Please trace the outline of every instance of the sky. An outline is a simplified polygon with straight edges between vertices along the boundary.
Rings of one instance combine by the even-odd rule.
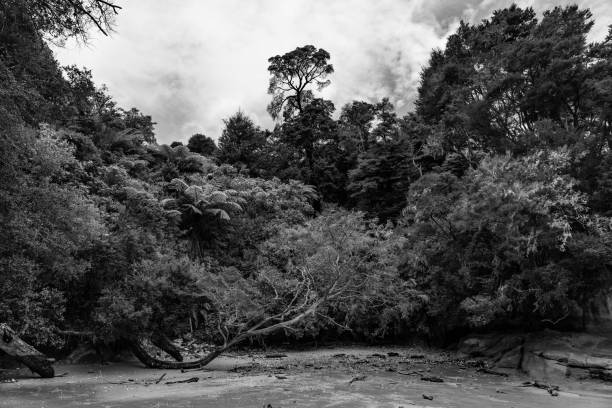
[[[499,0],[179,0],[117,0],[123,8],[117,18],[114,32],[108,37],[95,32],[87,45],[70,42],[53,50],[61,64],[84,66],[91,69],[97,85],[106,84],[115,100],[124,108],[136,107],[154,118],[158,143],[186,142],[192,134],[199,132],[218,140],[223,128],[223,120],[240,110],[265,129],[274,125],[266,110],[270,97],[267,92],[269,78],[267,59],[310,43],[328,51],[335,69],[330,85],[320,95],[333,101],[337,109],[351,100],[375,101],[388,96],[401,114],[412,110],[421,69],[426,64],[432,49],[444,46],[446,38],[455,31],[460,20],[474,23],[488,17],[493,10],[508,6],[512,2]],[[603,40],[612,21],[612,0],[516,0],[519,6],[531,6],[539,12],[557,5],[577,4],[592,10],[596,23],[590,40]]]

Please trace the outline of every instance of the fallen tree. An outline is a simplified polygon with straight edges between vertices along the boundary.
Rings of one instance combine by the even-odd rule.
[[[280,330],[290,330],[309,317],[315,316],[319,307],[325,302],[337,297],[343,292],[345,288],[339,288],[336,281],[322,297],[316,296],[312,290],[304,272],[304,280],[301,285],[301,289],[295,294],[292,300],[282,312],[265,317],[256,323],[246,321],[240,324],[236,324],[237,315],[218,324],[219,335],[225,340],[222,344],[201,358],[190,361],[168,361],[159,359],[151,355],[141,340],[131,341],[131,349],[135,356],[144,364],[150,368],[175,369],[190,369],[204,367],[224,352],[248,339],[257,337],[266,336]],[[236,331],[230,327],[240,326]],[[233,324],[228,320],[234,320]],[[298,299],[303,300],[298,303]]]
[[[285,229],[263,246],[256,271],[244,277],[236,268],[226,268],[213,271],[202,270],[197,284],[210,307],[205,311],[199,311],[205,323],[204,335],[218,345],[205,355],[190,361],[167,361],[155,357],[143,338],[132,339],[130,343],[133,353],[147,367],[169,369],[191,369],[204,367],[223,353],[246,340],[265,337],[282,330],[288,335],[301,335],[325,326],[349,330],[347,316],[341,324],[337,322],[332,314],[343,307],[349,317],[350,310],[347,306],[362,301],[383,304],[397,298],[397,291],[410,295],[410,287],[395,280],[394,257],[389,254],[399,249],[401,242],[383,230],[370,231],[362,215],[353,213],[331,213],[320,219],[311,221],[304,226]],[[381,286],[387,288],[378,295],[372,295],[372,288]]]
[[[225,273],[211,273],[206,276],[204,285],[207,289],[207,298],[212,304],[213,312],[208,314],[209,326],[216,326],[215,336],[220,344],[207,354],[195,360],[189,361],[165,361],[152,356],[141,339],[131,342],[131,348],[135,355],[142,363],[151,368],[180,369],[199,368],[208,364],[224,352],[248,339],[264,337],[281,330],[290,331],[295,330],[308,319],[324,316],[322,305],[334,300],[349,300],[343,298],[358,289],[364,282],[354,270],[354,257],[342,240],[334,240],[333,244],[323,245],[314,240],[308,242],[307,247],[297,249],[292,259],[283,269],[272,268],[263,260],[259,271],[252,276],[246,277],[231,271]],[[279,237],[279,242],[285,243],[299,237],[288,236]],[[287,232],[287,234],[303,234],[304,230]],[[332,229],[326,224],[322,233]]]
[[[36,373],[45,378],[50,378],[54,377],[54,370],[52,366],[52,360],[48,358],[36,349],[20,338],[18,334],[5,323],[0,323],[0,350],[27,366],[31,370]]]

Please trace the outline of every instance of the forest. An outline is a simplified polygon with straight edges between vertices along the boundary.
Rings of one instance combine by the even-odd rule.
[[[390,100],[356,100],[339,108],[319,95],[334,79],[333,56],[319,46],[298,44],[269,58],[269,114],[276,120],[273,129],[262,129],[240,110],[225,120],[222,135],[195,134],[186,142],[156,143],[154,118],[136,108],[120,107],[86,67],[60,66],[48,44],[87,36],[93,29],[111,34],[114,16],[122,8],[101,0],[7,0],[0,3],[0,323],[6,323],[24,340],[52,356],[63,356],[83,342],[130,349],[150,367],[201,366],[230,348],[249,340],[304,342],[318,341],[407,342],[417,338],[442,347],[468,332],[499,330],[581,330],[598,320],[598,306],[612,289],[612,25],[605,40],[588,42],[594,19],[590,11],[576,6],[555,7],[538,16],[533,9],[510,6],[475,24],[461,23],[444,48],[433,50],[422,72],[413,111],[399,116]],[[216,346],[212,353],[195,362],[157,361],[144,345],[151,343],[173,354],[171,340],[187,335]]]

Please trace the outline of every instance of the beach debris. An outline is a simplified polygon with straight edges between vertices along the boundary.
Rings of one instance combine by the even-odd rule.
[[[432,395],[422,394],[422,397],[427,400],[432,400],[435,398]]]
[[[166,385],[178,384],[185,383],[194,383],[199,381],[199,377],[192,377],[190,378],[185,380],[181,380],[165,382]]]
[[[424,376],[420,378],[422,379],[420,380],[424,381],[440,383],[444,382],[444,380],[442,378],[434,376]]]
[[[355,377],[354,377],[349,381],[349,385],[357,381],[363,381],[368,377],[365,375],[359,375]]]
[[[166,375],[166,373],[163,373],[155,382],[155,384],[159,384],[163,379]]]
[[[395,371],[399,374],[404,375],[419,375],[425,371],[423,370],[414,370],[412,371],[407,372],[405,371]]]
[[[399,357],[400,354],[397,352],[387,352],[387,356],[392,357]]]
[[[542,389],[546,390],[551,396],[555,396],[555,397],[559,395],[560,387],[556,385],[551,385],[543,383],[536,381],[530,382],[532,381],[526,381],[521,384],[521,386],[526,387],[531,386]]]
[[[286,354],[278,353],[272,353],[271,354],[267,354],[266,353],[265,358],[273,359],[278,358],[284,358],[288,356]]]
[[[481,372],[484,373],[499,376],[506,377],[510,376],[508,374],[503,372],[497,371],[483,367],[477,369],[477,372]]]

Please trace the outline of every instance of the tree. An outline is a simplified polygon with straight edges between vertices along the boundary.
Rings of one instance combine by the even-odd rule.
[[[268,70],[271,75],[268,92],[274,97],[267,110],[275,120],[283,111],[283,117],[287,119],[297,113],[301,113],[307,104],[314,100],[313,92],[309,87],[314,84],[318,91],[329,85],[330,81],[326,79],[334,70],[332,65],[328,63],[330,57],[329,53],[322,48],[318,49],[310,44],[284,54],[269,58],[269,64]]]
[[[369,227],[362,214],[340,211],[328,213],[301,226],[285,227],[263,244],[258,269],[248,277],[240,275],[234,268],[226,268],[216,273],[200,271],[202,290],[210,304],[208,318],[211,337],[214,333],[218,346],[206,355],[191,362],[176,362],[160,360],[151,356],[138,339],[134,345],[135,354],[146,366],[157,368],[193,368],[205,366],[225,351],[246,340],[258,336],[267,336],[282,331],[294,337],[317,335],[320,329],[325,327],[338,331],[355,331],[370,338],[382,338],[388,333],[401,332],[416,312],[420,310],[423,300],[409,282],[403,282],[398,278],[394,255],[401,247],[403,240],[387,229]],[[369,304],[374,304],[377,312],[368,314]]]
[[[140,133],[144,142],[151,144],[155,144],[156,142],[154,131],[155,122],[153,122],[151,116],[142,114],[137,108],[131,108],[130,110],[122,111],[122,118],[126,129],[132,129]]]
[[[10,144],[0,138],[0,179],[0,296],[3,300],[0,306],[0,321],[10,324],[19,334],[39,344],[60,347],[65,340],[58,334],[65,323],[66,306],[72,294],[70,287],[86,273],[90,261],[87,251],[92,248],[106,231],[100,212],[78,182],[74,170],[78,166],[69,143],[59,139],[57,133],[46,127],[39,132],[24,130],[12,133]]]
[[[354,166],[348,173],[348,181],[347,190],[350,195],[350,204],[371,216],[377,217],[382,221],[396,218],[405,206],[405,195],[411,183],[420,177],[431,165],[426,162],[429,157],[423,153],[424,142],[429,135],[431,129],[422,125],[415,116],[407,116],[398,120],[392,106],[387,99],[383,99],[380,103],[373,107],[378,121],[376,126],[367,137],[369,141],[367,150],[358,155]]]
[[[310,173],[310,177],[306,180],[312,184],[312,175],[315,165],[315,153],[318,146],[327,142],[335,139],[336,131],[336,124],[331,115],[335,109],[332,102],[318,98],[313,100],[302,108],[298,115],[287,120],[282,126],[281,141],[297,148],[302,154]]]
[[[219,148],[217,156],[221,163],[227,163],[236,167],[246,166],[250,171],[254,175],[258,173],[258,167],[266,141],[266,134],[258,128],[248,116],[247,116],[240,111],[224,121],[225,127],[219,140]]]
[[[408,222],[406,254],[402,273],[406,279],[414,279],[430,299],[437,299],[430,306],[427,314],[432,319],[428,325],[434,335],[444,336],[464,327],[491,327],[497,324],[507,327],[512,324],[537,328],[566,323],[579,327],[600,290],[606,292],[612,284],[612,251],[604,247],[610,238],[609,220],[589,216],[585,197],[575,190],[575,181],[564,173],[570,162],[567,150],[539,151],[526,157],[492,156],[484,159],[476,169],[470,169],[461,179],[448,172],[431,172],[410,186],[405,214]]]
[[[357,153],[365,152],[369,149],[371,140],[370,133],[372,125],[376,115],[376,106],[367,102],[361,101],[354,101],[342,107],[342,109],[339,120],[339,125],[344,133],[349,137],[353,137],[358,143]]]
[[[198,153],[204,156],[214,156],[217,150],[217,147],[213,139],[202,134],[194,134],[189,140],[187,146],[189,150],[195,153]]]
[[[244,201],[236,192],[225,192],[217,190],[212,184],[196,185],[188,185],[180,179],[176,178],[170,182],[168,188],[173,191],[175,198],[168,198],[163,201],[164,208],[173,212],[181,221],[180,225],[185,231],[191,242],[191,256],[195,259],[201,258],[206,248],[214,238],[217,224],[229,221],[231,213],[243,211],[240,204]]]
[[[532,8],[523,9],[515,5],[495,12],[492,17],[475,26],[462,23],[455,34],[449,37],[446,48],[432,53],[429,65],[422,73],[416,112],[429,124],[444,125],[448,140],[455,151],[468,147],[485,149],[502,153],[508,150],[523,154],[545,146],[558,147],[584,139],[585,132],[593,132],[604,139],[609,137],[607,116],[602,110],[607,104],[603,95],[608,93],[602,85],[605,77],[609,78],[609,59],[601,57],[600,51],[606,49],[605,43],[587,45],[586,38],[593,24],[591,13],[576,6],[559,7],[546,11],[539,22]],[[556,132],[541,132],[544,127]]]
[[[78,37],[85,40],[92,25],[105,35],[109,34],[114,22],[114,18],[122,7],[111,1],[99,0],[9,0],[8,2],[12,7],[16,2],[23,12],[28,15],[37,30],[44,32],[52,38],[61,40],[70,37]]]

